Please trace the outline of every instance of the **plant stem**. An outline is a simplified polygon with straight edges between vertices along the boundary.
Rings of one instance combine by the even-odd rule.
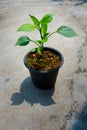
[[[43,39],[42,32],[41,34],[41,29],[40,27],[40,31],[41,41]]]
[[[54,34],[55,33],[57,32],[55,30],[54,32],[49,34],[47,38]]]
[[[40,30],[41,41],[43,38],[41,30],[41,26],[39,32]],[[43,42],[41,45],[43,49]]]
[[[36,42],[30,39],[30,41],[31,41],[36,44],[36,45],[40,47],[40,45]]]

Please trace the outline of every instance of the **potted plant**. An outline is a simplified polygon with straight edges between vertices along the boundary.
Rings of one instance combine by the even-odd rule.
[[[59,68],[61,67],[64,61],[63,55],[57,50],[48,47],[44,47],[44,43],[48,41],[49,37],[56,33],[60,34],[66,37],[73,37],[77,36],[77,34],[71,27],[67,26],[63,26],[59,27],[56,31],[54,31],[51,33],[48,32],[48,24],[53,20],[54,14],[52,14],[48,13],[50,14],[46,14],[40,19],[42,20],[38,20],[35,16],[29,14],[29,16],[33,23],[32,24],[28,23],[24,24],[19,27],[17,31],[21,31],[30,32],[34,31],[36,28],[40,34],[40,39],[34,40],[30,38],[27,36],[22,36],[17,40],[16,45],[25,46],[32,42],[37,45],[37,48],[35,48],[31,50],[26,54],[24,58],[24,62],[25,66],[29,69],[32,80],[35,85],[36,86],[41,89],[48,89],[55,86],[55,84]]]

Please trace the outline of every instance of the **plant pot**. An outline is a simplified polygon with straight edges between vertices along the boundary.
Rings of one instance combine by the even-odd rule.
[[[52,69],[47,71],[42,71],[33,69],[28,65],[27,65],[26,61],[26,57],[27,57],[29,53],[26,54],[24,58],[24,63],[25,65],[28,69],[30,73],[31,77],[32,80],[35,86],[40,89],[49,89],[55,86],[55,84],[58,72],[64,61],[64,59],[61,53],[58,51],[52,48],[46,47],[44,47],[44,50],[48,50],[53,52],[60,57],[61,62],[60,65],[55,68]]]

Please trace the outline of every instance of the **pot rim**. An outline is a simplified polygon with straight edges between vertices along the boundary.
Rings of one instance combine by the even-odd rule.
[[[52,69],[46,71],[38,70],[34,69],[28,65],[27,66],[26,59],[27,55],[31,52],[27,52],[26,55],[25,55],[23,60],[26,67],[31,70],[34,71],[38,72],[39,73],[45,73],[53,71],[60,68],[63,64],[64,62],[64,58],[60,51],[56,49],[49,47],[44,47],[44,49],[46,49],[51,50],[57,54],[59,54],[60,58],[61,58],[61,62],[60,65],[59,65],[56,67]]]

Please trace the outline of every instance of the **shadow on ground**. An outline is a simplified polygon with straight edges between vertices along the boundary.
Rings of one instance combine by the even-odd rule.
[[[76,6],[84,4],[87,2],[87,0],[78,0],[80,1],[76,4],[74,5]]]
[[[53,0],[51,1],[58,2],[63,2],[65,0]]]
[[[23,103],[25,100],[28,104],[29,103],[32,105],[38,103],[44,106],[48,106],[56,103],[54,101],[52,98],[52,96],[55,90],[55,88],[49,89],[51,90],[41,90],[35,87],[33,83],[32,82],[31,78],[29,77],[25,79],[22,83],[20,87],[20,92],[13,93],[10,99],[12,102],[11,106],[12,105],[19,105]]]
[[[86,3],[87,1],[87,0],[78,0],[78,2],[74,5],[77,6],[78,6]],[[69,1],[67,0],[53,0],[52,1],[56,2],[60,2]],[[74,0],[69,0],[72,2]]]
[[[79,114],[75,123],[73,126],[72,130],[87,130],[87,100],[86,102]]]

